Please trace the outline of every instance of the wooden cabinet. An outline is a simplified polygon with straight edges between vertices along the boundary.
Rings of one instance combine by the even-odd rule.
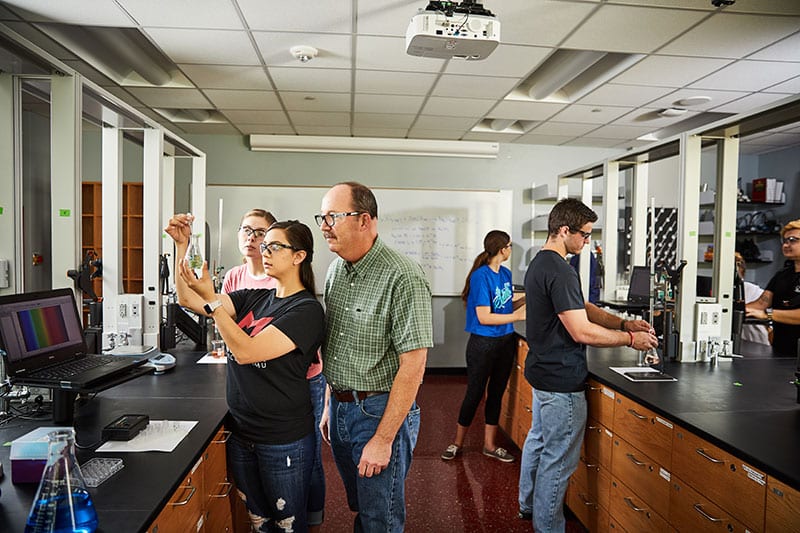
[[[215,533],[234,531],[231,509],[239,501],[227,476],[225,445],[229,433],[222,428],[216,434],[197,462],[148,529],[148,533],[184,533],[188,531]]]
[[[614,416],[615,396],[616,394],[614,390],[600,383],[593,379],[589,379],[587,385],[587,390],[586,395],[588,406],[588,417],[598,422],[607,428],[612,427]]]
[[[615,397],[613,432],[621,437],[661,465],[669,465],[671,456],[673,424],[663,417],[658,416],[652,411],[622,395],[617,393]]]
[[[683,532],[693,532],[697,531],[743,533],[751,531],[710,500],[702,495],[676,476],[671,483],[670,502],[670,521],[677,530]]]
[[[678,427],[675,434],[672,462],[672,474],[715,503],[742,522],[752,531],[762,531],[764,527],[765,499],[766,495],[766,475],[758,470],[694,434]]]
[[[637,532],[667,532],[671,530],[667,520],[658,513],[633,490],[612,475],[610,502],[610,514],[626,531]]]
[[[532,422],[532,389],[524,376],[524,365],[528,347],[526,342],[522,339],[517,340],[517,356],[502,401],[499,425],[502,429],[521,450]]]
[[[669,517],[669,507],[670,475],[668,471],[649,457],[632,446],[619,436],[615,435],[613,441],[613,450],[611,471],[614,477],[622,480],[645,502],[663,517]]]
[[[768,533],[800,533],[800,492],[775,479],[769,478],[767,483],[766,504],[766,516],[765,531]]]

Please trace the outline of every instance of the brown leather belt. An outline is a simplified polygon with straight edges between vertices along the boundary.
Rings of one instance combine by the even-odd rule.
[[[348,390],[338,391],[332,389],[332,393],[339,402],[347,402],[362,401],[369,397],[385,393],[381,391],[360,391]]]

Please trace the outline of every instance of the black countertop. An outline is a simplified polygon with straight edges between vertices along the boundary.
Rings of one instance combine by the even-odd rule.
[[[80,400],[76,403],[74,424],[77,443],[87,445],[99,442],[101,429],[120,415],[129,413],[148,414],[152,420],[195,420],[199,422],[170,454],[160,452],[97,454],[90,450],[76,450],[79,463],[83,463],[96,455],[102,457],[122,457],[124,468],[98,487],[89,490],[98,513],[99,525],[98,531],[119,533],[140,531],[147,527],[195,463],[222,423],[227,411],[225,399],[225,365],[200,365],[194,364],[204,353],[176,351],[177,367],[163,375],[146,375],[102,392],[88,401]],[[1,446],[0,454],[6,476],[0,481],[0,532],[22,532],[38,484],[11,484],[10,446]],[[53,426],[52,420],[24,420],[16,419],[0,427],[0,442],[6,443],[40,426]]]
[[[800,490],[800,406],[797,402],[797,389],[794,384],[796,365],[795,359],[784,358],[748,357],[746,349],[744,358],[718,363],[715,367],[705,363],[666,363],[663,371],[677,378],[678,382],[634,383],[608,367],[635,366],[636,353],[628,348],[590,348],[586,354],[591,376],[676,423],[698,434],[725,450],[782,481]]]

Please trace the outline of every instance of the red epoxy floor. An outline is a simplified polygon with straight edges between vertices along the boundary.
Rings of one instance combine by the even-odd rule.
[[[515,456],[516,462],[504,463],[482,455],[483,433],[483,403],[479,408],[461,453],[456,459],[446,462],[439,457],[454,437],[457,415],[466,385],[466,375],[426,375],[418,399],[422,412],[420,433],[407,483],[407,514],[406,531],[410,533],[445,532],[498,532],[507,533],[532,531],[531,523],[517,519],[517,494],[520,450],[502,433],[497,443]],[[342,533],[352,531],[353,514],[348,509],[342,484],[330,453],[327,445],[322,451],[328,489],[323,532]],[[568,516],[567,533],[578,533],[586,530],[573,518]]]

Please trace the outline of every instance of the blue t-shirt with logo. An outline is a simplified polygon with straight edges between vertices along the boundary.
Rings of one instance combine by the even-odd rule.
[[[488,265],[483,265],[474,271],[470,277],[470,289],[467,302],[465,331],[475,334],[488,337],[499,337],[513,332],[513,323],[498,325],[483,325],[478,321],[476,307],[489,307],[491,313],[502,314],[511,314],[513,310],[512,298],[513,294],[511,270],[502,266],[496,274]]]

